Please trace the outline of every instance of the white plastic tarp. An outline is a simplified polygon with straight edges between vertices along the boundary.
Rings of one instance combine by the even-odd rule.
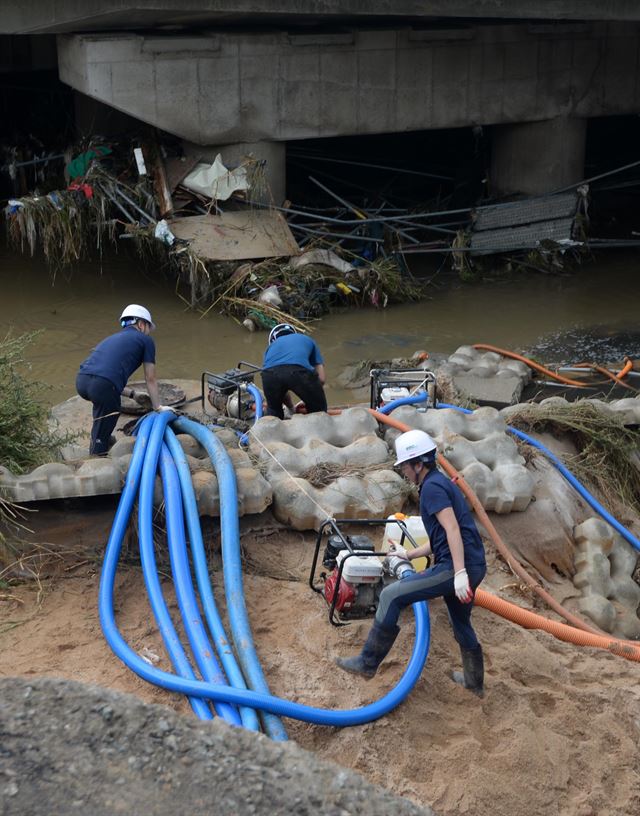
[[[195,192],[216,200],[226,201],[235,191],[249,190],[246,167],[241,166],[233,170],[227,169],[223,163],[219,153],[212,164],[200,163],[182,180],[182,185]]]

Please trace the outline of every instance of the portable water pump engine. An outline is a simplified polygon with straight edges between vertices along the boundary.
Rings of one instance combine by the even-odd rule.
[[[339,523],[333,518],[326,519],[319,527],[309,576],[309,586],[316,593],[322,595],[329,609],[329,622],[335,626],[345,626],[349,619],[360,618],[375,614],[383,588],[396,580],[415,572],[414,565],[407,559],[394,554],[392,547],[379,551],[368,536],[360,534],[348,535],[341,531],[348,525],[370,528],[383,527],[387,530],[390,525],[397,525],[400,531],[396,541],[401,547],[405,542],[414,549],[417,545],[414,536],[399,517],[367,519],[341,519]],[[316,575],[320,562],[325,569]],[[321,563],[321,545],[325,545]]]
[[[335,600],[334,610],[341,619],[360,618],[374,614],[377,608],[380,594],[385,585],[395,578],[400,578],[407,570],[414,572],[413,565],[397,556],[388,556],[382,563],[374,551],[374,545],[368,537],[363,535],[348,536],[347,541],[353,550],[348,549],[339,535],[334,535],[328,539],[323,558],[323,566],[332,571],[325,577],[323,592],[326,601],[331,606]]]
[[[355,535],[347,538],[355,554],[350,553],[338,534],[328,538],[322,564],[331,571],[324,581],[324,594],[328,604],[332,603],[337,592],[335,611],[340,617],[349,618],[365,617],[375,611],[382,588],[383,568],[379,559],[363,553],[373,553],[374,545],[367,536]],[[340,576],[340,566],[343,572]]]
[[[256,367],[242,361],[236,367],[217,374],[205,371],[202,375],[202,399],[204,408],[204,400],[205,384],[208,389],[207,398],[210,405],[224,415],[246,421],[253,419],[255,415],[255,401],[253,396],[247,389],[247,385],[254,382],[255,372],[260,370]],[[241,365],[250,366],[252,370],[242,370]]]

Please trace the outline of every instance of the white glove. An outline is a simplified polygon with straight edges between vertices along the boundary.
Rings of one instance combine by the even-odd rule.
[[[160,405],[157,409],[157,412],[173,412],[173,409],[169,406],[164,405]]]
[[[398,544],[392,542],[390,546],[390,553],[399,557],[405,560],[409,560],[407,552],[405,548]]]
[[[469,580],[466,569],[463,569],[456,572],[454,576],[454,588],[457,599],[462,603],[470,603],[473,599],[474,593],[470,586]]]

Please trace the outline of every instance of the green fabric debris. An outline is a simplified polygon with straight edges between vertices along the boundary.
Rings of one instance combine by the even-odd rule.
[[[112,153],[111,147],[97,146],[75,157],[66,167],[66,171],[72,180],[85,175],[92,160],[96,158],[100,158],[108,155]]]

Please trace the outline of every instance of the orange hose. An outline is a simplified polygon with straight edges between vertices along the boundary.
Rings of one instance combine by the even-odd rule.
[[[480,521],[487,531],[497,549],[513,572],[525,582],[554,611],[572,625],[566,628],[572,631],[581,630],[576,634],[587,633],[593,637],[604,639],[607,642],[619,644],[617,653],[624,657],[626,649],[635,649],[636,645],[619,639],[613,639],[577,615],[571,612],[564,607],[533,578],[511,552],[491,521],[475,493],[463,477],[442,455],[438,453],[438,462],[452,479],[460,488],[469,501]],[[380,422],[404,432],[412,429],[408,425],[372,409],[367,410]]]
[[[638,394],[638,389],[635,388],[627,383],[623,382],[622,378],[626,375],[632,366],[632,362],[627,358],[625,365],[621,371],[617,375],[613,372],[604,367],[594,364],[586,363],[576,364],[576,367],[588,367],[602,374],[616,383],[621,386]]]
[[[479,606],[487,609],[527,629],[538,629],[548,632],[558,639],[580,646],[590,646],[607,650],[617,655],[636,662],[640,662],[640,649],[638,645],[634,645],[609,637],[576,630],[575,628],[559,622],[548,620],[542,616],[511,603],[481,589],[477,589],[475,593],[475,603]]]
[[[506,357],[518,360],[524,363],[529,367],[542,373],[546,376],[568,385],[583,386],[591,385],[588,383],[563,377],[531,360],[519,354],[490,345],[486,344],[474,344],[472,347],[479,350],[485,350],[494,352]]]

